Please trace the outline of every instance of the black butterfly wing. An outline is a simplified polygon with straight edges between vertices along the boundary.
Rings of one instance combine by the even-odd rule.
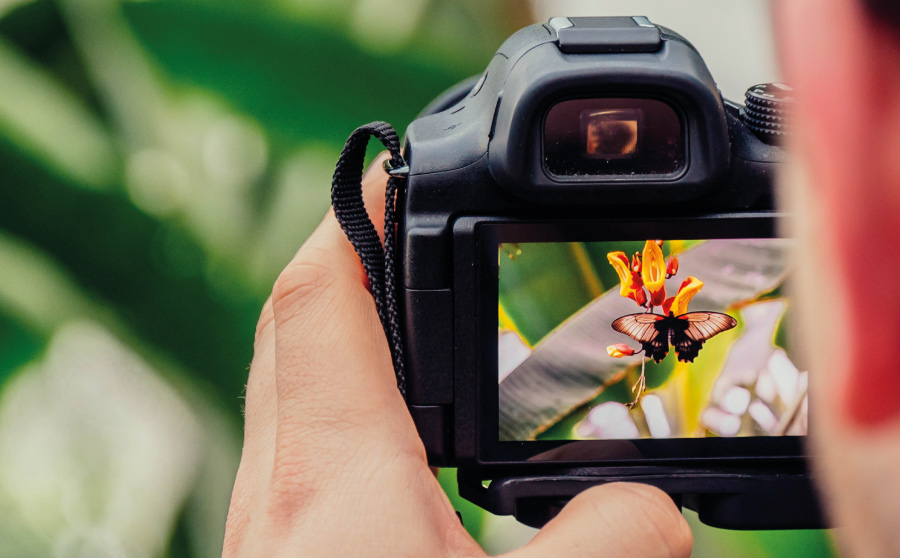
[[[734,328],[737,324],[737,320],[730,315],[714,312],[690,312],[676,317],[680,324],[673,326],[673,336],[672,342],[679,360],[683,362],[692,362],[697,357],[702,346],[705,341],[724,331]]]
[[[623,316],[615,320],[611,325],[614,330],[629,336],[640,343],[646,355],[658,362],[662,360],[668,352],[668,323],[665,317],[657,314],[647,313],[641,313]]]
[[[616,331],[623,333],[640,342],[650,342],[659,336],[660,331],[656,326],[660,321],[665,320],[663,316],[657,314],[647,313],[641,313],[623,316],[615,320],[612,324],[612,328]]]
[[[720,333],[734,328],[737,324],[737,320],[733,317],[726,314],[715,312],[690,312],[676,317],[678,319],[688,323],[685,333],[692,341],[705,341]]]

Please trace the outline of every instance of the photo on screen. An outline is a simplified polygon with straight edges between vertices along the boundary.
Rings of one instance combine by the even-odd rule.
[[[795,363],[787,334],[792,308],[785,291],[792,240],[779,238],[509,243],[499,244],[498,335],[499,441],[736,437],[807,435],[808,373]]]

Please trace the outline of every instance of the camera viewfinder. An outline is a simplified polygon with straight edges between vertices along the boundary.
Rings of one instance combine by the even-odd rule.
[[[637,109],[613,109],[597,111],[588,110],[582,111],[580,119],[584,145],[584,156],[590,158],[611,159],[633,157],[636,153],[638,148],[640,131],[642,127],[643,113]]]
[[[686,159],[684,134],[679,116],[671,106],[661,100],[638,98],[592,98],[568,100],[557,103],[548,111],[543,130],[543,152],[545,169],[551,175],[557,177],[622,177],[638,180],[643,176],[677,175],[684,168]]]

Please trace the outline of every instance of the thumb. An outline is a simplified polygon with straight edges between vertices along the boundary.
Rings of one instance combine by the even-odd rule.
[[[646,485],[627,483],[613,483],[592,488],[578,495],[523,548],[509,554],[504,558],[543,558],[547,556],[557,556],[561,558],[599,558],[604,557],[661,558],[690,557],[693,541],[689,526],[669,496],[657,488]]]

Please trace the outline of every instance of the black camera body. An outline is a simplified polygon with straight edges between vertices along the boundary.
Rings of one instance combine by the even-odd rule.
[[[698,511],[704,523],[735,528],[808,528],[822,525],[802,451],[803,435],[654,439],[547,439],[500,424],[510,416],[498,371],[498,276],[503,247],[521,243],[632,242],[653,239],[775,239],[786,216],[773,208],[773,181],[787,154],[776,142],[785,131],[783,97],[757,91],[754,115],[744,107],[724,100],[698,51],[681,36],[642,17],[618,18],[557,18],[519,30],[502,45],[476,83],[466,82],[438,99],[407,129],[405,147],[408,175],[398,198],[398,261],[407,372],[407,401],[432,465],[458,467],[461,494],[495,513],[513,514],[526,524],[541,525],[572,496],[592,485],[623,479],[657,485],[679,502]],[[609,388],[613,381],[580,370],[575,400],[563,385],[533,384],[562,410],[587,404],[584,393]],[[549,356],[550,367],[567,359],[563,357]],[[531,355],[550,344],[541,340]]]

